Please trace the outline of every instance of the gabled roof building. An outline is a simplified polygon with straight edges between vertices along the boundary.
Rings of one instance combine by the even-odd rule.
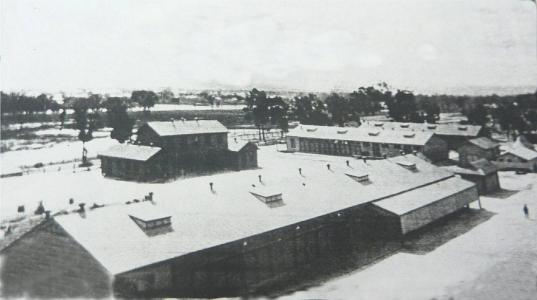
[[[256,146],[243,141],[239,148],[237,140],[228,148],[228,129],[216,120],[172,120],[163,122],[147,122],[138,129],[136,143],[132,144],[117,145],[99,154],[103,175],[131,180],[147,181],[195,173],[211,172],[229,168],[239,170],[257,167]]]
[[[357,156],[378,158],[398,156],[402,153],[406,153],[421,152],[432,161],[440,161],[448,158],[448,151],[446,143],[429,132],[418,132],[406,131],[384,130],[377,128],[369,128],[299,125],[288,133],[286,139],[287,147],[288,151],[350,156]]]
[[[215,297],[243,295],[267,285],[291,278],[300,268],[323,259],[358,251],[363,264],[397,250],[406,235],[456,211],[479,199],[475,185],[412,155],[376,160],[360,160],[320,155],[274,153],[281,162],[277,166],[266,165],[263,169],[224,173],[187,179],[158,185],[154,198],[138,203],[113,205],[51,217],[0,252],[2,257],[3,296],[54,297],[108,297],[112,295],[126,297]]]
[[[476,138],[483,134],[482,126],[477,125],[457,124],[450,123],[446,124],[413,123],[397,122],[381,122],[369,121],[361,124],[360,128],[376,128],[380,130],[412,131],[415,132],[430,132],[443,139],[448,145],[449,149],[455,150],[466,140]]]

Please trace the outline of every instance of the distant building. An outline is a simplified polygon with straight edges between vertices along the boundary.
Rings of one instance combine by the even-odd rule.
[[[52,217],[0,251],[2,262],[2,297],[215,297],[245,295],[252,291],[293,278],[301,268],[319,261],[358,252],[360,258],[356,263],[365,264],[399,249],[407,234],[449,215],[478,200],[477,188],[474,184],[411,155],[378,160],[353,160],[346,163],[339,157],[326,157],[320,162],[309,155],[293,156],[282,164],[254,171],[234,172],[187,179],[155,186],[166,191],[177,191],[168,199],[160,199],[158,190],[152,200],[126,205],[112,205]]]
[[[479,194],[482,195],[493,193],[501,189],[498,173],[498,169],[495,164],[486,159],[482,158],[482,159],[475,160],[469,163],[465,167],[459,166],[450,166],[442,167],[449,171],[459,175],[464,179],[475,183],[477,187]]]
[[[494,163],[501,169],[508,170],[523,170],[537,172],[537,151],[533,150],[519,139],[514,143],[506,146],[502,152]]]
[[[459,166],[464,167],[472,167],[471,162],[473,162],[481,159],[485,159],[491,161],[495,161],[500,154],[500,144],[495,142],[490,139],[486,137],[478,137],[480,138],[471,139],[464,142],[462,144],[457,150],[459,157]]]
[[[150,180],[207,171],[216,171],[229,168],[238,170],[257,167],[256,145],[246,142],[242,143],[240,149],[235,145],[228,149],[228,129],[216,120],[182,120],[178,121],[172,120],[164,122],[149,122],[143,125],[138,130],[136,144],[117,145],[99,154],[103,175],[131,180]]]
[[[417,132],[407,131],[385,130],[374,127],[370,128],[341,127],[325,126],[299,125],[288,133],[286,139],[287,147],[288,151],[315,153],[332,155],[357,156],[380,158],[398,156],[402,152],[407,153],[420,152],[433,162],[445,160],[448,158],[448,151],[446,143],[429,132],[415,131]]]
[[[397,130],[417,132],[430,132],[443,139],[447,143],[449,150],[456,150],[464,141],[482,136],[483,133],[482,126],[474,125],[452,124],[454,123],[442,124],[416,123],[390,122],[365,122],[359,127],[364,128],[374,128],[388,130]]]

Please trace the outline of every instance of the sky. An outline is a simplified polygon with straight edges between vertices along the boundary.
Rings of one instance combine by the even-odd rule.
[[[1,17],[0,48],[0,88],[5,91],[55,92],[93,91],[102,92],[135,89],[246,89],[254,87],[277,90],[310,91],[350,90],[384,81],[395,88],[408,89],[423,93],[483,94],[490,93],[533,92],[537,88],[536,9],[534,2],[521,0],[209,0],[142,1],[50,0],[44,1],[0,0]]]

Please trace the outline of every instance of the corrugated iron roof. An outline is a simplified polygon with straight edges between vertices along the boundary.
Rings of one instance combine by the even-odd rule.
[[[430,140],[434,133],[426,132],[414,132],[410,135],[407,133],[402,131],[388,130],[379,130],[378,127],[371,128],[353,127],[345,127],[345,133],[337,133],[343,131],[341,127],[327,126],[300,125],[288,132],[287,136],[294,137],[343,141],[353,141],[377,143],[391,144],[412,145],[423,146]]]
[[[418,187],[449,178],[452,174],[411,155],[380,160],[352,160],[349,167],[345,162],[349,158],[307,154],[269,153],[261,152],[260,163],[263,169],[224,173],[181,180],[149,187],[155,192],[154,200],[158,209],[171,215],[173,221],[169,232],[153,236],[146,235],[129,217],[131,206],[147,205],[143,202],[129,205],[114,205],[89,211],[82,217],[77,214],[71,214],[55,217],[56,222],[61,226],[111,273],[117,274],[218,245],[247,238],[253,235],[290,225],[306,220],[416,188],[420,199],[430,199],[429,194]],[[276,189],[285,195],[285,205],[273,208],[260,201],[254,201],[251,194],[252,184]],[[366,185],[358,183],[347,175],[349,171],[368,174],[370,183]],[[396,163],[401,160],[415,162],[421,172],[410,173]],[[214,183],[213,190],[209,189],[209,181]],[[132,188],[140,189],[139,185],[132,183]],[[332,165],[329,171],[326,167],[327,161]],[[258,183],[260,174],[263,182]],[[302,168],[302,175],[297,171]]]
[[[223,133],[228,132],[227,128],[218,121],[216,120],[176,120],[172,121],[168,121],[150,122],[146,123],[149,127],[153,129],[159,136],[165,136],[186,135],[195,134],[218,133]]]
[[[474,183],[455,177],[451,177],[451,178],[402,194],[375,202],[373,204],[397,215],[403,215],[415,210],[433,203],[456,193],[461,192],[474,186]]]
[[[532,150],[522,145],[511,144],[513,145],[506,146],[504,149],[504,153],[501,155],[510,154],[523,159],[529,161],[536,159],[537,159],[537,151]]]
[[[477,137],[481,130],[482,126],[474,125],[463,125],[450,123],[446,124],[413,123],[393,122],[380,122],[377,121],[373,122],[363,122],[360,128],[374,128],[386,130],[397,130],[423,132],[430,132],[434,133],[438,135],[459,136],[470,137]]]
[[[105,151],[97,155],[99,156],[110,157],[141,161],[146,161],[158,153],[161,149],[160,147],[146,146],[141,145],[125,144],[119,144],[111,147]]]
[[[486,137],[478,137],[480,138],[470,139],[468,142],[479,147],[483,149],[491,149],[499,147],[500,145],[499,143],[495,142],[490,139]]]
[[[251,144],[256,145],[246,140],[236,139],[228,139],[228,150],[235,152],[238,152],[242,150],[246,145]]]

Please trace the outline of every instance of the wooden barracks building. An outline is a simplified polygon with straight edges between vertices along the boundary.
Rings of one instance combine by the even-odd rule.
[[[418,152],[422,153],[429,159],[434,162],[448,159],[448,148],[446,142],[429,132],[415,131],[417,132],[407,131],[385,130],[374,127],[369,128],[299,125],[288,133],[286,139],[287,147],[288,151],[297,152],[303,152],[334,155],[371,157],[378,158],[398,156],[401,152],[408,153]]]
[[[149,122],[141,126],[138,130],[136,142],[132,144],[118,144],[100,154],[102,173],[107,176],[140,181],[151,180],[206,171],[215,171],[225,169],[232,169],[237,170],[257,168],[257,146],[252,143],[234,140],[228,142],[228,129],[216,120],[172,120],[163,122]]]
[[[52,216],[1,251],[2,297],[215,297],[242,295],[291,278],[304,266],[316,264],[324,259],[356,252],[358,262],[365,264],[397,250],[407,235],[478,200],[476,185],[427,162],[414,155],[408,155],[376,160],[355,160],[345,163],[346,158],[328,156],[319,161],[309,155],[278,153],[281,159],[277,166],[268,165],[262,169],[225,173],[187,179],[164,184],[173,186],[174,194],[156,192],[152,200],[129,204],[108,206]]]
[[[374,128],[384,130],[409,131],[414,132],[429,132],[434,134],[446,142],[449,149],[451,150],[455,150],[467,140],[477,138],[483,135],[483,131],[482,126],[477,125],[457,124],[450,123],[448,124],[413,123],[395,122],[385,122],[371,121],[369,122],[365,122],[361,124],[360,128],[367,128],[371,129]]]

